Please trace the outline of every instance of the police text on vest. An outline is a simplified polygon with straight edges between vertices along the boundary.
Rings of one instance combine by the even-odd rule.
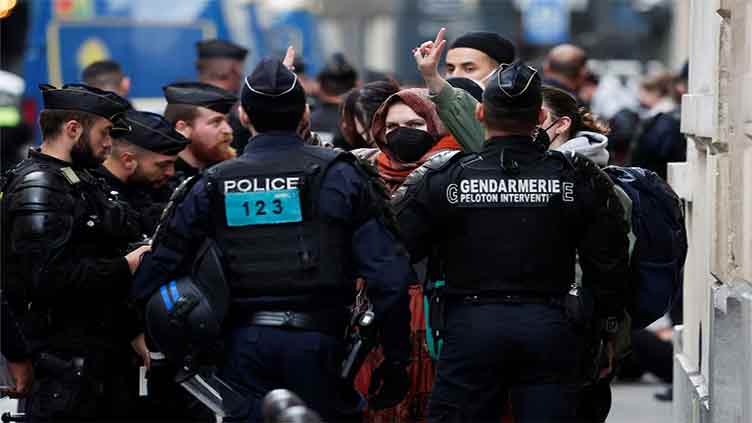
[[[274,178],[260,178],[233,180],[224,181],[224,193],[226,194],[230,192],[259,192],[283,190],[290,189],[294,189],[298,187],[300,182],[300,177],[278,177]]]
[[[446,193],[448,203],[455,205],[501,206],[539,206],[548,204],[553,195],[562,195],[562,200],[566,202],[574,202],[574,184],[570,182],[562,182],[557,179],[464,179],[458,184],[452,184],[447,187]]]

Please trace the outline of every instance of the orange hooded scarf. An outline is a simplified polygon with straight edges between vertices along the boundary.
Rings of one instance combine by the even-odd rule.
[[[390,190],[394,191],[401,185],[410,173],[419,167],[437,153],[446,150],[461,150],[460,146],[455,139],[447,130],[438,116],[435,104],[428,97],[428,91],[424,89],[405,89],[394,94],[385,100],[376,112],[373,119],[371,130],[377,145],[381,151],[376,158],[377,167],[380,175]],[[402,162],[392,157],[384,147],[386,143],[386,117],[390,107],[398,103],[405,104],[426,121],[427,131],[436,141],[433,147],[416,162],[408,163]]]

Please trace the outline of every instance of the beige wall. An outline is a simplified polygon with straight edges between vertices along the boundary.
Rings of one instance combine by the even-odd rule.
[[[688,136],[688,163],[671,167],[670,181],[687,201],[687,222],[690,240],[690,250],[685,271],[684,327],[681,331],[681,350],[677,351],[677,388],[684,387],[682,380],[690,380],[688,392],[676,392],[674,421],[685,423],[688,415],[693,422],[752,422],[752,367],[748,364],[752,357],[752,217],[752,0],[677,0],[677,16],[687,15],[689,24],[686,40],[690,61],[690,93],[683,98],[682,129]],[[683,50],[682,23],[675,26],[677,52]],[[709,395],[709,402],[697,401],[704,395]]]

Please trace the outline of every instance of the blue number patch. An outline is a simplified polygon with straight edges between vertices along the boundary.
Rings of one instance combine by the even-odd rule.
[[[261,192],[229,193],[225,194],[225,210],[228,226],[266,225],[298,222],[302,222],[302,216],[299,193],[298,189],[288,189],[286,190],[267,191]]]

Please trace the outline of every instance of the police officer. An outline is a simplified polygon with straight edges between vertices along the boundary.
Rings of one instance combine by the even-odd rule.
[[[319,87],[316,107],[311,116],[311,130],[317,133],[324,144],[348,150],[352,148],[345,140],[340,129],[340,121],[341,117],[340,106],[346,94],[357,85],[358,74],[354,67],[348,62],[342,53],[334,53],[317,76]]]
[[[235,150],[231,147],[232,137],[232,129],[228,122],[228,114],[237,100],[236,95],[215,86],[200,82],[180,82],[162,87],[168,104],[165,110],[165,118],[172,123],[176,131],[192,142],[185,149],[181,151],[175,165],[175,174],[168,182],[170,189],[174,191],[183,181],[198,174],[202,170],[212,165],[235,156]]]
[[[243,79],[243,67],[249,50],[228,40],[215,39],[196,42],[198,81],[218,87],[235,94],[239,93]],[[227,117],[233,131],[233,141],[232,146],[241,153],[246,146],[251,134],[241,123],[239,119],[239,104],[235,104]]]
[[[4,292],[16,316],[24,322],[23,330],[35,368],[35,383],[25,411],[34,419],[127,415],[125,374],[130,356],[129,341],[139,333],[138,325],[129,319],[125,302],[140,257],[149,247],[142,247],[124,255],[129,242],[133,240],[132,225],[126,206],[112,199],[88,170],[103,162],[112,144],[109,132],[113,119],[127,108],[127,103],[116,94],[83,85],[73,84],[57,88],[47,85],[41,86],[45,107],[39,118],[43,140],[42,145],[10,172],[2,200],[3,244]]]
[[[368,294],[381,328],[385,359],[375,377],[372,405],[378,408],[392,407],[403,399],[408,385],[406,368],[409,351],[409,317],[407,284],[415,279],[406,254],[388,227],[383,200],[349,154],[305,144],[296,130],[309,115],[302,86],[294,74],[277,59],[263,59],[245,81],[242,96],[241,118],[254,134],[243,155],[210,168],[195,183],[168,222],[164,240],[156,243],[153,252],[146,255],[135,285],[135,295],[144,299],[167,281],[187,271],[180,265],[193,255],[204,238],[212,239],[222,254],[232,299],[227,320],[226,356],[219,375],[247,398],[251,406],[250,421],[261,421],[260,401],[267,392],[278,387],[292,390],[327,421],[360,420],[361,397],[338,376],[343,355],[343,331],[348,318],[345,308],[355,300],[354,278],[361,276],[368,282]]]
[[[509,393],[516,422],[567,421],[575,419],[582,336],[568,319],[561,302],[574,280],[575,257],[577,253],[583,270],[583,284],[594,291],[603,337],[612,337],[621,318],[627,254],[626,226],[610,181],[591,161],[579,156],[571,160],[556,152],[547,153],[533,142],[532,132],[543,120],[540,79],[536,70],[519,62],[501,67],[488,83],[476,114],[489,135],[481,152],[457,156],[429,172],[420,184],[410,190],[398,207],[399,224],[414,261],[430,254],[439,258],[445,281],[445,336],[428,413],[430,422],[479,421],[499,421]]]
[[[112,151],[103,164],[92,172],[96,176],[101,177],[112,190],[118,193],[119,198],[129,204],[139,216],[140,227],[139,232],[149,237],[153,234],[166,202],[162,189],[167,187],[168,178],[175,174],[175,163],[178,155],[190,142],[174,129],[171,123],[158,114],[140,111],[128,110],[116,121],[112,131],[113,141]]]

